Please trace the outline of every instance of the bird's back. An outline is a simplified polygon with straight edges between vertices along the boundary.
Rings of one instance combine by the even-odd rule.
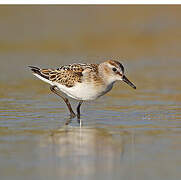
[[[96,64],[82,64],[78,63],[80,64],[73,64],[62,66],[56,69],[51,69],[49,68],[45,69],[41,69],[33,66],[29,66],[35,75],[41,79],[47,82],[54,82],[58,83],[67,87],[73,87],[77,82],[80,83],[82,82],[83,72],[84,70],[89,69],[89,74],[91,74],[91,72],[98,72],[98,65]]]

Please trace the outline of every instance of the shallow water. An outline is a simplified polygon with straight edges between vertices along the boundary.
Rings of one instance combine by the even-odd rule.
[[[5,20],[0,22],[11,26],[14,20],[10,18],[16,11],[15,21],[17,25],[15,29],[19,29],[18,24],[23,24],[25,17],[31,20],[31,25],[24,25],[29,27],[30,37],[25,32],[22,39],[23,46],[20,42],[16,50],[12,48],[15,41],[22,41],[7,30],[0,33],[3,39],[7,37],[5,45],[0,48],[0,88],[0,175],[2,180],[41,179],[126,179],[130,180],[139,179],[151,179],[177,180],[181,178],[181,158],[180,154],[181,146],[181,85],[179,79],[181,75],[181,66],[180,53],[177,42],[181,42],[179,35],[173,44],[170,40],[176,37],[171,33],[179,31],[179,22],[174,26],[175,19],[180,15],[176,9],[168,8],[153,9],[148,11],[144,21],[139,15],[145,13],[145,9],[136,9],[128,7],[119,9],[110,8],[100,9],[104,16],[99,14],[98,8],[94,8],[94,12],[98,12],[100,20],[106,17],[109,9],[113,14],[110,18],[122,18],[124,28],[134,27],[136,31],[124,33],[127,38],[132,32],[133,39],[128,38],[124,53],[117,50],[118,58],[122,61],[126,68],[126,73],[129,79],[138,87],[134,90],[122,82],[116,84],[110,93],[92,102],[87,102],[82,105],[82,114],[81,119],[84,126],[80,128],[75,118],[68,126],[64,125],[68,117],[68,112],[63,102],[49,91],[49,85],[35,78],[27,68],[27,65],[39,65],[43,67],[54,67],[58,65],[76,62],[94,62],[109,58],[105,55],[108,47],[106,45],[100,48],[100,46],[95,47],[95,52],[100,51],[104,56],[86,56],[93,45],[88,39],[81,40],[81,35],[74,32],[55,31],[46,25],[50,23],[55,29],[56,18],[52,22],[54,16],[62,18],[62,12],[69,21],[75,15],[80,18],[81,22],[87,23],[86,18],[82,15],[87,13],[81,8],[79,12],[71,7],[71,13],[59,11],[55,7],[55,12],[48,8],[41,9],[44,14],[39,14],[37,9],[30,8],[27,12],[23,7],[15,8],[5,12],[6,6],[4,10],[0,12],[1,18]],[[47,43],[47,47],[41,46],[42,41],[37,40],[40,44],[38,50],[36,41],[30,42],[26,39],[39,35],[42,30],[37,23],[42,19],[48,30],[44,30],[45,36],[54,42],[55,37],[59,38],[65,34],[69,42],[71,34],[81,51],[77,51],[77,47],[71,49],[68,45],[63,48],[61,53],[57,53]],[[138,32],[142,32],[142,27],[149,36],[145,35],[143,44],[139,42],[138,52],[132,49],[133,40],[141,36]],[[113,33],[117,24],[113,21],[113,27],[109,29],[105,19],[102,23],[106,26],[107,32],[101,36],[106,39],[109,31]],[[152,26],[144,28],[140,25],[147,20]],[[72,20],[70,25],[67,21],[66,27],[78,27]],[[129,17],[122,17],[121,11],[131,13]],[[82,32],[91,34],[82,23]],[[134,24],[130,18],[137,18],[138,24]],[[158,37],[168,37],[165,42],[161,39],[154,40]],[[159,27],[155,13],[161,18]],[[99,35],[102,26],[94,33]],[[167,16],[167,21],[162,21],[163,15]],[[71,100],[72,105],[76,107],[76,101]],[[35,12],[34,16],[29,17],[30,12]],[[24,13],[24,17],[19,16],[18,12]],[[31,29],[39,27],[36,33]],[[54,33],[54,38],[46,36]],[[153,40],[149,39],[151,30]],[[8,39],[8,31],[12,37]],[[168,23],[173,25],[165,28]],[[164,29],[166,34],[160,34]],[[84,44],[88,45],[81,50]],[[151,48],[150,41],[154,44]],[[70,50],[70,55],[65,54]],[[35,50],[31,44],[35,44]],[[92,19],[89,23],[94,24]],[[38,21],[35,17],[39,17]]]

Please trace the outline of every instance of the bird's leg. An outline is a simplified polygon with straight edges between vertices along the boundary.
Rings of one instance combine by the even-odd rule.
[[[80,106],[82,105],[83,101],[80,101],[77,107],[77,115],[78,121],[80,124]]]
[[[54,85],[55,86],[50,86],[50,90],[57,95],[63,99],[67,106],[70,112],[70,118],[74,118],[76,116],[73,110],[72,109],[71,104],[70,104],[68,99],[61,94],[61,93],[54,88],[58,87]]]
[[[71,124],[70,123],[72,119],[70,118],[68,118],[65,123],[65,125]]]

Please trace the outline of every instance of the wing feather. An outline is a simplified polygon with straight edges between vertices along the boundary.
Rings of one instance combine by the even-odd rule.
[[[98,65],[96,64],[69,64],[71,65],[63,66],[62,66],[56,69],[42,69],[35,67],[32,66],[30,67],[34,74],[37,74],[42,77],[47,79],[48,80],[52,82],[57,82],[61,84],[66,86],[67,87],[73,87],[75,83],[79,82],[80,83],[82,82],[82,78],[84,74],[84,71],[95,72],[99,71],[98,70]]]

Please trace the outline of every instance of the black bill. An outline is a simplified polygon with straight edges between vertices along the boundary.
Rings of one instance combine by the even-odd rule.
[[[124,75],[122,80],[133,88],[136,89],[136,86],[128,80],[126,76]]]

